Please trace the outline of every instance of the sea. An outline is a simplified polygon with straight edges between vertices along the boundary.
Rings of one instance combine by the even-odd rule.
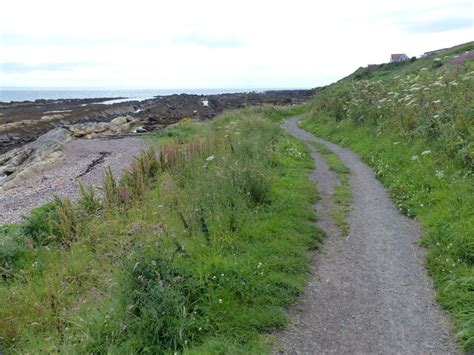
[[[264,88],[255,89],[241,88],[226,89],[222,88],[214,89],[130,89],[73,89],[69,88],[65,89],[21,88],[4,88],[0,87],[0,102],[25,101],[33,101],[39,99],[48,99],[52,100],[61,99],[111,98],[122,98],[120,99],[107,101],[102,103],[112,103],[135,100],[140,101],[152,98],[159,95],[186,94],[207,95],[229,93],[252,92],[260,92],[268,90],[280,90],[275,88],[270,89]]]

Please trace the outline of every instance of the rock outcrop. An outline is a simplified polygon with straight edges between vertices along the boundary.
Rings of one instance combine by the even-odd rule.
[[[38,139],[19,148],[14,149],[0,156],[0,191],[14,186],[20,182],[42,171],[56,162],[61,155],[61,149],[66,142],[71,139],[71,134],[69,130],[65,128],[56,128],[39,137]]]
[[[82,123],[54,129],[42,135],[35,140],[21,147],[11,150],[4,154],[0,155],[0,190],[10,188],[35,174],[41,173],[41,171],[53,164],[61,157],[61,151],[64,144],[71,139],[76,138],[91,138],[105,136],[116,136],[144,130],[142,127],[143,122],[138,119],[131,116],[119,116],[108,122],[96,122]]]

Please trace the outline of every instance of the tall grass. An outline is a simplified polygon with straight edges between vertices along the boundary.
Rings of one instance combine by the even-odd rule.
[[[473,95],[474,63],[471,55],[474,44],[470,43],[437,56],[405,64],[399,68],[384,69],[383,75],[377,75],[376,68],[372,78],[364,80],[345,80],[324,89],[316,96],[302,124],[304,128],[320,136],[349,147],[360,154],[363,159],[373,167],[378,177],[388,188],[392,197],[402,213],[418,219],[424,227],[425,233],[421,242],[427,249],[427,265],[436,286],[438,302],[450,312],[457,330],[457,338],[466,350],[474,349],[474,211],[474,129]]]
[[[10,227],[2,241],[14,243],[9,255],[0,255],[8,271],[0,283],[0,348],[8,352],[167,353],[177,352],[200,353],[255,353],[267,351],[272,338],[263,334],[286,323],[285,309],[303,288],[308,269],[308,249],[318,247],[322,232],[315,230],[312,203],[316,197],[313,186],[305,175],[313,165],[304,146],[285,135],[279,126],[265,117],[266,107],[229,113],[208,124],[181,123],[158,135],[159,154],[148,150],[134,161],[129,171],[118,180],[108,171],[100,195],[88,188],[82,188],[82,196],[76,204],[62,199],[33,215],[24,225],[30,227]]]

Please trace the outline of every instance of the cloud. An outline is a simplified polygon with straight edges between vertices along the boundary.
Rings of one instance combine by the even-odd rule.
[[[33,33],[11,32],[0,32],[0,46],[7,47],[28,47],[32,48],[51,47],[60,47],[64,48],[71,47],[93,48],[100,47],[117,47],[119,46],[132,48],[143,47],[156,48],[160,46],[160,40],[156,38],[144,38],[119,35],[102,35],[98,34],[94,35],[68,34],[58,33]]]
[[[173,38],[171,42],[177,45],[187,45],[203,47],[216,49],[243,48],[245,45],[244,41],[236,37],[228,36],[217,36],[214,34],[199,33],[195,32],[191,32],[183,35],[179,35]]]
[[[472,12],[472,0],[361,0],[357,1],[337,0],[322,2],[311,0],[273,0],[270,5],[266,1],[242,0],[233,2],[209,0],[183,0],[167,1],[145,0],[81,0],[81,4],[58,0],[6,0],[0,12],[0,49],[1,55],[0,84],[15,86],[76,86],[129,88],[211,88],[313,87],[327,84],[349,74],[360,66],[388,61],[390,54],[400,52],[413,56],[432,49],[448,47],[472,40],[472,30],[469,26],[469,17]]]
[[[466,17],[459,18],[451,18],[429,19],[424,19],[416,21],[404,22],[399,23],[403,29],[409,33],[433,33],[444,32],[462,29],[468,29],[473,27],[473,23],[472,18]]]
[[[66,71],[70,71],[76,68],[83,67],[89,65],[86,63],[59,63],[37,64],[28,64],[20,62],[5,62],[0,64],[0,73],[7,74],[26,74],[39,71],[55,72]]]

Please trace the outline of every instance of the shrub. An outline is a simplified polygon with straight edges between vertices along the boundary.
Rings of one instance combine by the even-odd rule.
[[[46,245],[53,241],[56,241],[61,234],[59,226],[59,216],[58,216],[55,203],[51,202],[43,205],[32,210],[31,214],[26,218],[22,226],[22,231],[25,235],[30,237],[36,245]]]
[[[16,225],[4,225],[0,227],[0,278],[4,281],[9,281],[12,277],[16,262],[19,260],[27,246],[27,241],[25,237],[21,232],[21,227]]]

